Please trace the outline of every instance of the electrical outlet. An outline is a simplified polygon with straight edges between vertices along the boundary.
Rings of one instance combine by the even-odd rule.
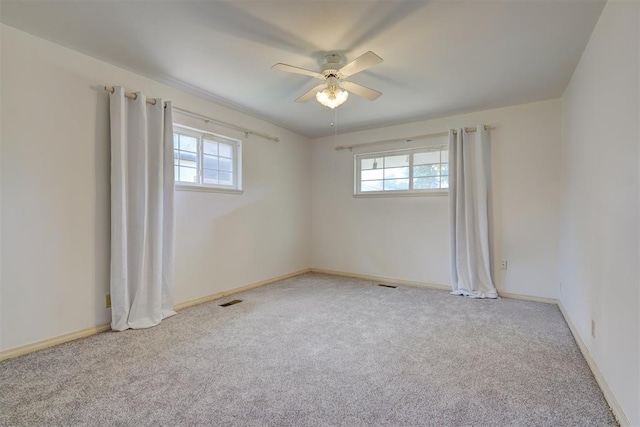
[[[596,324],[595,320],[592,319],[591,322],[591,332],[592,338],[594,338],[595,340],[596,334]]]
[[[111,308],[111,298],[110,294],[107,294],[105,297],[105,307],[107,308]]]
[[[500,265],[500,269],[503,270],[507,270],[508,266],[508,264],[507,260],[502,260]]]

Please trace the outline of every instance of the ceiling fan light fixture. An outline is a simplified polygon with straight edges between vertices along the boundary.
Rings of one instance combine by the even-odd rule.
[[[348,91],[344,90],[338,86],[327,86],[326,88],[316,93],[316,98],[319,103],[329,108],[333,109],[341,105],[347,100],[348,96]]]

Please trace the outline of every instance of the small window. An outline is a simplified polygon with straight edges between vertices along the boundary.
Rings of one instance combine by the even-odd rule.
[[[180,126],[174,124],[174,132],[173,136],[174,150],[175,181],[178,189],[195,189],[226,190],[237,191],[241,190],[241,141],[219,135]]]
[[[355,195],[404,194],[435,193],[442,193],[448,189],[448,147],[431,147],[425,148],[363,154],[355,156]]]

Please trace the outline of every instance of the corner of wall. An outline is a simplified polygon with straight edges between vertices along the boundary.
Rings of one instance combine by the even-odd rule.
[[[640,425],[640,299],[638,262],[640,254],[640,3],[610,0],[605,6],[573,75],[562,97],[562,133],[561,170],[562,202],[560,210],[561,222],[558,244],[559,250],[558,275],[562,284],[559,305],[583,353],[614,412],[622,425]],[[603,164],[607,165],[609,183],[598,179],[592,172]]]

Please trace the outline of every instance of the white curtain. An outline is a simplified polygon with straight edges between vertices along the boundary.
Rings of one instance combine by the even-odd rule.
[[[126,98],[123,87],[115,87],[110,97],[111,160],[111,276],[112,330],[121,331],[130,328],[147,328],[158,324],[162,319],[175,314],[173,310],[174,243],[174,182],[172,112],[170,103],[157,99],[154,105],[148,104],[143,93],[136,93],[136,99]]]
[[[491,276],[490,263],[488,217],[488,191],[490,179],[489,160],[489,136],[483,125],[479,125],[474,132],[467,132],[463,127],[454,134],[453,129],[449,134],[449,186],[450,208],[450,235],[452,286],[452,294],[461,295],[477,298],[498,298]]]

